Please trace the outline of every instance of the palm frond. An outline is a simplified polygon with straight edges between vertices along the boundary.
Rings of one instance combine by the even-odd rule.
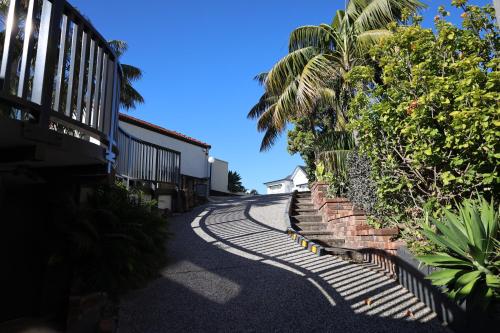
[[[331,35],[334,31],[330,25],[322,24],[318,26],[303,26],[296,29],[291,33],[289,41],[289,53],[303,48],[312,47],[322,49],[328,49],[330,46]]]
[[[350,0],[347,9],[347,14],[352,21],[358,32],[363,32],[369,30],[381,28],[385,28],[388,23],[400,20],[403,9],[408,9],[411,13],[426,6],[420,0]]]
[[[343,131],[338,131],[334,132],[331,132],[322,136],[318,141],[318,151],[344,150],[351,150],[354,146],[354,138],[351,132]]]
[[[267,78],[268,74],[268,72],[264,72],[257,74],[254,78],[260,85],[264,85],[265,82]]]
[[[261,114],[257,122],[257,129],[259,132],[263,132],[267,130],[271,127],[273,126],[273,122],[274,112],[276,107],[276,103],[274,103]]]
[[[261,152],[268,151],[274,144],[281,134],[281,132],[272,127],[269,127],[266,131],[263,138],[261,143],[260,150]]]
[[[349,154],[355,146],[355,142],[352,133],[343,131],[332,132],[322,136],[318,143],[318,150],[316,156],[317,159],[323,162],[327,170],[336,174],[341,174],[347,172],[347,158]]]
[[[118,58],[120,58],[128,49],[128,43],[122,40],[111,40],[107,42],[110,47],[115,53]]]
[[[281,132],[285,130],[287,124],[290,120],[296,105],[297,92],[298,88],[298,78],[297,78],[287,86],[285,90],[280,96],[277,101],[274,110],[272,122],[275,129]]]
[[[249,119],[256,119],[260,117],[271,105],[275,104],[278,98],[278,97],[274,96],[270,96],[266,93],[264,93],[260,98],[258,103],[254,105],[247,115],[248,120]]]
[[[343,10],[337,10],[333,20],[332,21],[331,25],[335,30],[339,30],[339,29],[341,26],[342,22],[345,18],[345,11]]]
[[[143,75],[142,70],[134,66],[125,64],[121,64],[122,71],[123,75],[123,79],[125,79],[129,81],[130,82],[136,81],[142,78]]]
[[[327,82],[335,73],[335,67],[332,63],[332,58],[326,54],[319,54],[310,60],[306,65],[300,75],[297,96],[297,102],[300,107],[300,110],[309,110],[313,108],[313,105],[318,98],[322,90],[327,86]]]
[[[122,81],[122,85],[120,93],[120,104],[123,108],[127,110],[136,108],[137,104],[142,104],[144,103],[144,99],[141,95],[132,85],[128,84],[124,81]]]
[[[274,66],[268,74],[265,83],[265,88],[273,94],[279,94],[285,89],[287,82],[299,75],[300,75],[303,69],[307,64],[309,60],[319,53],[318,49],[311,47],[307,47],[291,52],[279,61]]]
[[[326,170],[335,174],[336,175],[345,174],[347,171],[347,159],[349,154],[353,150],[334,150],[330,151],[323,151],[318,154],[317,158],[322,161],[324,165]]]

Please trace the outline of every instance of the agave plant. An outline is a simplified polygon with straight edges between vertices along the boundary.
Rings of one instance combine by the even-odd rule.
[[[478,309],[484,310],[488,307],[491,301],[500,297],[500,263],[498,238],[499,234],[499,210],[493,202],[489,203],[482,197],[478,200],[464,200],[457,208],[457,214],[444,209],[444,218],[440,220],[429,217],[430,223],[424,223],[422,232],[429,240],[445,250],[432,255],[425,255],[417,257],[422,263],[442,269],[431,274],[427,277],[435,285],[444,287],[451,298],[458,302],[466,300],[467,310]],[[432,230],[432,224],[436,226],[437,232]]]

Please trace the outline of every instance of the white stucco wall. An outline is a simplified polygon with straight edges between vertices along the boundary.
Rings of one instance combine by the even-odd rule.
[[[267,190],[267,194],[277,194],[288,193],[292,192],[291,188],[292,190],[293,185],[290,181],[284,180],[280,182],[275,182],[268,184],[266,184]],[[273,188],[278,185],[282,185],[281,186],[280,188]]]
[[[177,151],[181,152],[181,174],[199,178],[208,178],[208,154],[205,150],[205,148],[155,132],[121,121],[120,120],[119,126],[128,133],[136,137],[148,142]]]
[[[308,179],[307,175],[302,169],[298,168],[292,180],[293,180],[293,185],[292,192],[296,190],[299,191],[309,191],[308,184]],[[299,186],[302,185],[304,186]]]
[[[211,185],[211,189],[215,191],[223,192],[228,193],[228,162],[217,159],[215,161],[212,165]]]
[[[292,180],[284,180],[267,183],[265,184],[267,188],[267,194],[273,194],[290,193],[296,191],[296,190],[300,192],[305,191],[309,191],[308,184],[308,179],[307,175],[301,168],[297,167],[294,171],[292,175]],[[275,188],[276,185],[281,185],[281,188]]]

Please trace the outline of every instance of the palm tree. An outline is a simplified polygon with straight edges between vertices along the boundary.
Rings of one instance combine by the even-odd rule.
[[[136,108],[137,104],[141,104],[144,103],[144,99],[140,93],[133,87],[133,83],[141,78],[143,74],[142,73],[141,69],[138,68],[131,65],[121,64],[122,77],[120,93],[120,106],[127,110]],[[127,51],[128,47],[127,43],[125,41],[117,40],[112,40],[107,43],[115,53],[118,59]]]
[[[367,49],[382,38],[390,34],[386,27],[389,22],[401,20],[403,12],[413,12],[425,6],[418,0],[351,0],[346,3],[346,8],[337,12],[331,24],[322,24],[318,26],[307,26],[299,27],[291,33],[289,44],[289,54],[275,64],[269,72],[260,74],[255,79],[265,87],[265,92],[259,101],[248,114],[249,119],[258,119],[258,130],[264,133],[260,151],[268,150],[280,134],[285,131],[288,123],[295,118],[308,117],[313,121],[311,116],[317,108],[328,106],[334,115],[335,122],[332,126],[338,131],[343,131],[348,120],[347,113],[348,104],[353,92],[344,78],[354,66],[367,63]]]

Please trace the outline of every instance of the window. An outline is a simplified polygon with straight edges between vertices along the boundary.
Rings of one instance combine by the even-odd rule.
[[[272,190],[278,190],[282,188],[282,184],[276,184],[278,185],[273,185],[269,186],[269,189]]]

